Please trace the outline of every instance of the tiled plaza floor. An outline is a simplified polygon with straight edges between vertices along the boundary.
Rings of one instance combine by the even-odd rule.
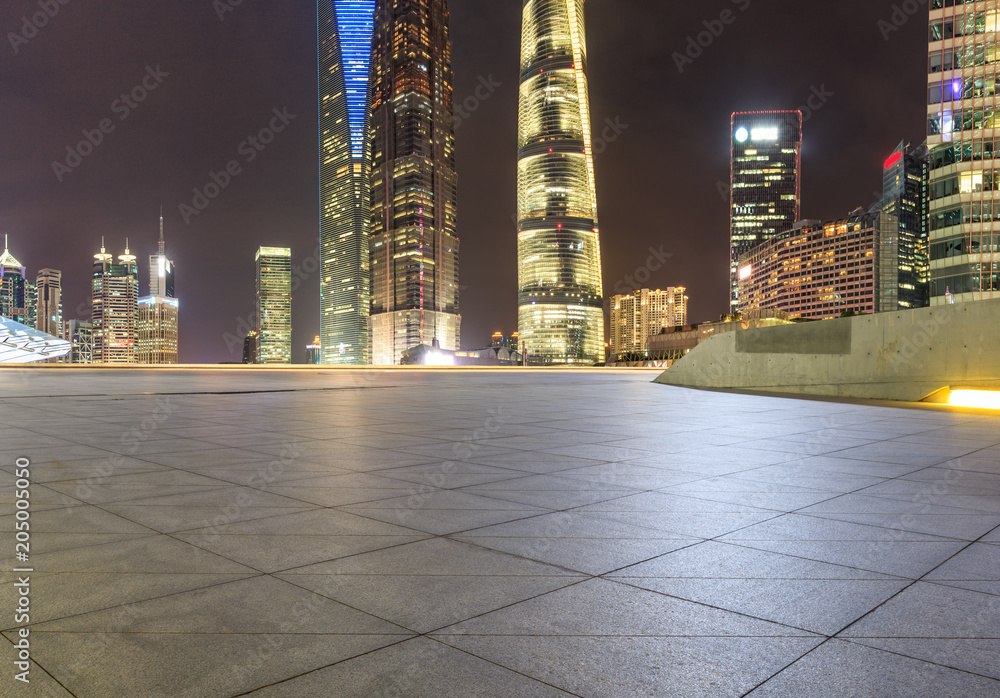
[[[651,384],[651,372],[454,372],[0,371],[1,616],[0,696],[534,696],[823,697],[1000,696],[1000,417],[988,414],[692,391]],[[30,686],[13,679],[16,592],[10,569],[30,564]],[[30,562],[14,562],[15,463],[18,456],[31,459]]]

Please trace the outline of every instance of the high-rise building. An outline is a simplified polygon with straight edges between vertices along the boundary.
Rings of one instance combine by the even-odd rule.
[[[36,288],[37,298],[35,328],[52,336],[62,336],[63,323],[62,316],[61,281],[62,275],[61,271],[50,269],[41,269],[37,276]]]
[[[930,305],[1000,298],[1000,198],[994,198],[1000,187],[1000,108],[994,106],[1000,87],[996,33],[1000,26],[1000,1],[975,2],[931,0],[929,5],[928,112],[929,181]]]
[[[258,363],[256,355],[257,347],[257,330],[251,330],[245,338],[243,347],[242,362],[244,364],[254,364]]]
[[[64,321],[62,336],[65,340],[72,343],[72,350],[64,359],[64,363],[81,364],[93,364],[93,324],[89,321],[73,319]]]
[[[829,222],[801,221],[793,228],[758,246],[742,257],[739,271],[740,297],[739,311],[748,319],[774,317],[778,313],[809,319],[839,318],[843,312],[875,313],[899,310],[898,281],[900,276],[899,221],[894,213],[883,211],[867,212],[859,209],[846,218]]]
[[[179,301],[174,298],[158,295],[152,295],[138,300],[138,363],[151,365],[178,364],[178,323]]]
[[[757,246],[792,228],[799,219],[801,198],[802,115],[800,111],[761,111],[757,112],[734,112],[731,118],[731,179],[730,183],[731,249],[730,261],[731,305],[734,311],[739,306],[739,260]]]
[[[149,256],[150,284],[150,296],[161,296],[169,298],[176,298],[174,279],[175,275],[173,262],[166,257],[164,235],[164,223],[161,209],[159,233],[158,252]]]
[[[641,289],[630,294],[616,295],[611,297],[611,357],[615,358],[628,353],[641,353],[647,350],[650,337],[658,334],[664,329],[687,325],[688,299],[685,287],[670,287],[664,290]]]
[[[925,143],[912,150],[902,141],[883,164],[883,196],[877,206],[878,210],[894,215],[899,224],[896,244],[898,248],[895,258],[898,269],[898,279],[895,287],[896,301],[892,302],[889,297],[893,289],[887,277],[883,286],[886,307],[894,306],[900,309],[927,307],[929,303],[929,280],[930,276],[928,234],[928,205],[927,194],[928,172],[928,151]]]
[[[120,255],[116,264],[112,255],[107,253],[102,240],[101,252],[95,256],[92,277],[92,293],[93,363],[98,364],[118,363],[129,364],[137,363],[138,333],[138,278],[136,256],[130,254],[127,241],[124,255]]]
[[[256,261],[257,333],[255,337],[255,363],[266,364],[291,364],[291,250],[286,248],[262,247],[257,252]]]
[[[318,0],[318,50],[320,173],[321,321],[322,364],[368,364],[368,318],[371,302],[369,255],[371,144],[368,137],[369,117],[368,89],[375,0]]]
[[[36,318],[35,303],[36,293],[34,284],[27,280],[25,267],[10,253],[6,234],[5,237],[5,249],[0,261],[0,272],[3,276],[0,280],[0,316],[20,324],[34,327]]]
[[[517,240],[518,260],[518,337],[526,347],[530,364],[594,364],[604,360],[604,321],[601,258],[589,106],[584,0],[524,0],[520,78]]]
[[[445,350],[458,350],[460,339],[457,215],[457,184],[453,108],[453,84],[447,0],[379,0],[376,4],[372,60],[371,109],[372,156],[370,249],[372,290],[369,330],[372,364],[398,364],[405,349],[420,345],[436,345]]]
[[[321,364],[321,339],[318,335],[313,343],[306,346],[306,364],[314,365]]]

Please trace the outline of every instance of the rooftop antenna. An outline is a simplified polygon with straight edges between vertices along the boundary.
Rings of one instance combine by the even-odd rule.
[[[160,257],[165,257],[164,228],[163,215],[162,204],[160,210],[160,218],[159,220],[160,224],[159,247],[158,252]]]
[[[102,255],[106,253],[105,244],[105,239],[103,235],[102,237],[101,250]]]

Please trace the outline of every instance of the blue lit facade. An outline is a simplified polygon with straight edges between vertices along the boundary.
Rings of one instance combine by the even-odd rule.
[[[368,364],[369,358],[367,322],[370,308],[369,233],[371,151],[367,135],[369,120],[368,96],[375,0],[320,0],[318,4],[318,55],[320,174],[321,338],[323,364]]]

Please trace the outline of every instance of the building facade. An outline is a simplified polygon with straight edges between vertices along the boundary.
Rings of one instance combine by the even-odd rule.
[[[267,364],[291,364],[291,250],[287,248],[260,247],[256,256],[256,283],[257,319],[255,357],[254,363]]]
[[[37,307],[35,328],[52,336],[62,337],[63,325],[61,286],[62,272],[54,269],[43,269],[38,272],[36,283],[36,299]]]
[[[730,184],[731,244],[730,267],[732,309],[739,306],[739,260],[757,246],[792,228],[799,219],[801,203],[801,173],[802,115],[800,111],[733,112],[731,120],[731,179]]]
[[[611,297],[611,356],[612,360],[627,354],[647,352],[650,338],[658,334],[665,328],[669,330],[687,324],[688,297],[684,287],[671,287],[664,290],[641,289],[630,294],[616,295]]]
[[[317,365],[322,363],[322,351],[321,338],[317,336],[313,343],[306,346],[306,364],[313,365]]]
[[[847,218],[831,222],[801,221],[796,227],[757,247],[741,258],[739,272],[740,312],[747,318],[769,317],[776,312],[807,319],[839,318],[844,312],[873,313],[899,310],[898,282],[900,261],[898,240],[899,222],[894,214],[882,212],[866,213],[859,210]]]
[[[919,308],[929,306],[929,284],[930,274],[928,228],[928,151],[925,144],[911,149],[902,141],[883,164],[883,197],[877,206],[878,210],[894,215],[899,222],[897,255],[899,275],[896,286],[897,296],[895,303],[886,301],[887,308],[894,305],[900,309]],[[883,291],[889,293],[888,278]]]
[[[179,301],[174,298],[157,295],[152,295],[138,300],[138,363],[150,365],[178,364],[178,325]]]
[[[519,98],[517,249],[518,259],[518,331],[529,363],[590,365],[604,361],[604,321],[600,239],[596,199],[596,185],[591,141],[584,0],[524,0]]]
[[[450,17],[446,0],[379,0],[376,4],[372,62],[371,109],[372,158],[370,250],[372,289],[369,331],[372,364],[399,364],[405,349],[424,344],[452,351],[460,347],[459,282],[459,239],[457,233],[457,183],[453,107],[453,79],[451,63]]]
[[[92,274],[92,323],[93,339],[92,362],[96,364],[133,364],[138,362],[138,278],[136,257],[130,254],[127,243],[124,255],[120,255],[116,264],[113,256],[107,253],[102,241],[101,252],[95,256]]]
[[[369,364],[368,318],[371,304],[369,242],[371,182],[371,144],[368,137],[369,119],[369,79],[375,0],[318,0],[318,51],[320,174],[321,335],[322,364]]]
[[[1000,298],[1000,174],[1000,112],[995,104],[1000,85],[996,39],[1000,1],[972,2],[933,0],[929,3],[928,114],[929,179],[930,301],[932,305]]]
[[[71,352],[61,360],[66,363],[81,364],[93,364],[93,327],[92,322],[78,319],[64,320],[62,335],[64,339],[72,344]]]

